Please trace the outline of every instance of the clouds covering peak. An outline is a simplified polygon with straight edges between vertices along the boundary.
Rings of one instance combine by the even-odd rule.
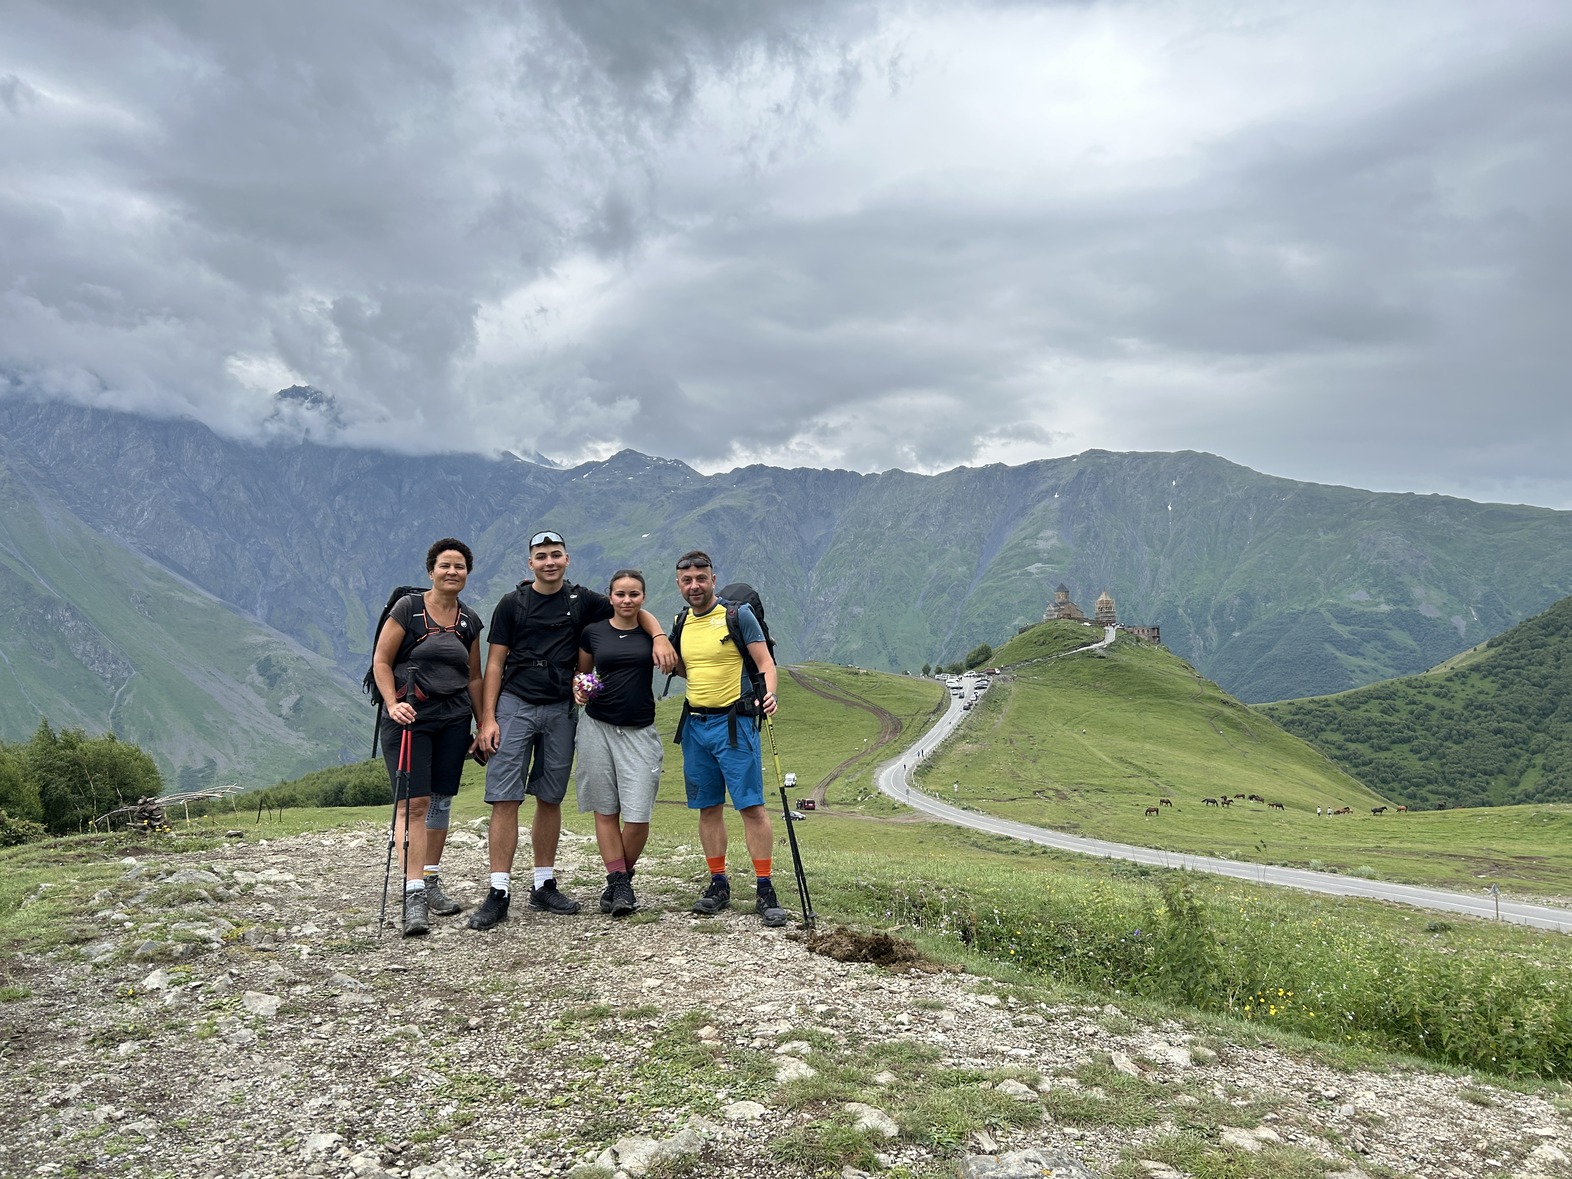
[[[631,447],[714,470],[748,462],[921,470],[1103,449],[1202,449],[1287,477],[1570,506],[1567,319],[1572,101],[1572,12],[1554,3],[1054,3],[615,3],[587,0],[436,7],[400,0],[318,6],[18,2],[0,49],[0,377],[14,389],[150,412],[191,414],[233,435],[279,427],[275,391],[305,385],[332,395],[343,440],[407,450],[537,451],[570,462]]]

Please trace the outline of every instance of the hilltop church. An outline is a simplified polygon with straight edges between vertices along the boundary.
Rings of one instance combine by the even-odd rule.
[[[1055,588],[1053,600],[1044,611],[1043,620],[1067,620],[1106,626],[1114,626],[1138,638],[1155,643],[1160,643],[1160,629],[1157,625],[1145,626],[1123,626],[1118,623],[1115,601],[1105,588],[1095,602],[1093,615],[1089,618],[1071,598],[1069,588],[1062,583]]]

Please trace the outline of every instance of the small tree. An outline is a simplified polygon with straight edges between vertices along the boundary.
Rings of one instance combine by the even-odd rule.
[[[969,652],[964,661],[966,669],[974,669],[988,663],[993,658],[993,650],[989,644],[983,643]]]
[[[40,822],[44,816],[37,780],[28,772],[25,747],[0,744],[0,809],[16,819]]]
[[[921,676],[928,677],[931,673],[931,664],[925,662],[922,666],[921,671]]]
[[[144,797],[157,797],[163,790],[162,778],[152,758],[136,746],[121,742],[112,734],[90,739],[82,730],[66,730],[57,736],[44,720],[27,747],[27,768],[39,788],[45,827],[54,835],[82,830],[99,816]]]

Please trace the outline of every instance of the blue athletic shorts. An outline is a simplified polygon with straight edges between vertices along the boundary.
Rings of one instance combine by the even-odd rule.
[[[689,715],[684,726],[681,746],[684,760],[684,781],[689,809],[701,809],[723,804],[728,788],[735,810],[764,804],[764,790],[759,735],[751,718],[736,718],[736,747],[731,746],[729,736],[729,717],[725,715],[704,716],[695,713]]]

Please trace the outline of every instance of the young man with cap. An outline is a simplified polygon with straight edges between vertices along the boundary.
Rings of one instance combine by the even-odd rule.
[[[678,587],[689,607],[680,634],[679,672],[688,682],[678,737],[683,753],[687,806],[699,812],[699,836],[711,876],[710,885],[693,906],[693,912],[711,916],[730,905],[731,890],[726,868],[727,836],[723,809],[727,791],[743,823],[746,847],[756,876],[756,910],[767,927],[786,925],[788,914],[779,903],[771,878],[773,837],[770,817],[765,805],[758,716],[773,717],[777,711],[777,671],[760,625],[748,605],[736,605],[734,616],[740,638],[764,684],[762,696],[749,680],[742,652],[731,633],[726,610],[715,596],[716,578],[709,555],[697,550],[684,554],[676,564]]]
[[[483,678],[477,743],[487,753],[485,801],[493,807],[488,837],[491,885],[486,899],[469,920],[470,929],[487,929],[506,919],[511,895],[511,871],[517,846],[519,810],[526,793],[536,799],[531,831],[535,875],[528,902],[532,909],[563,914],[577,913],[579,905],[556,887],[554,861],[561,830],[561,811],[573,755],[575,726],[572,681],[577,665],[580,634],[584,626],[613,616],[607,597],[564,580],[570,560],[562,534],[546,529],[530,537],[528,565],[533,576],[502,597],[492,615],[487,663]],[[676,665],[675,653],[659,622],[647,611],[639,612],[640,627],[654,639],[654,663],[668,674]]]

